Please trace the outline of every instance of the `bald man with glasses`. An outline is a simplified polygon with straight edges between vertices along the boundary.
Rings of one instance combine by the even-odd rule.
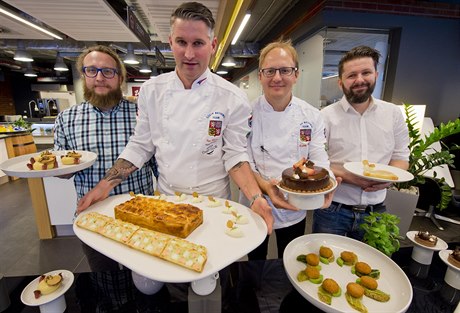
[[[77,67],[82,76],[85,102],[70,108],[60,113],[56,119],[54,129],[54,150],[79,150],[95,152],[98,156],[93,166],[74,174],[74,180],[78,201],[101,180],[123,150],[133,134],[137,120],[138,105],[123,99],[122,89],[126,78],[126,69],[117,54],[111,48],[101,45],[87,48],[78,58]],[[138,170],[111,191],[111,195],[125,194],[131,191],[137,194],[152,195],[154,190],[153,176],[158,177],[154,156]],[[84,246],[92,271],[99,270],[118,269],[118,264],[110,260],[101,260],[101,255]],[[71,178],[71,174],[63,178]]]

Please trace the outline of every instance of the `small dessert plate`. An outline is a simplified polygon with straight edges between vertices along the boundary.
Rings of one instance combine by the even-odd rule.
[[[49,294],[40,296],[37,300],[35,297],[34,292],[37,288],[39,283],[39,276],[27,285],[24,289],[21,294],[21,300],[25,305],[32,306],[39,306],[44,305],[53,301],[64,294],[71,286],[73,284],[74,278],[73,273],[67,270],[54,270],[43,275],[55,275],[61,273],[63,278],[61,285],[57,290]]]
[[[419,231],[408,231],[406,234],[407,238],[408,238],[414,243],[422,248],[434,251],[438,251],[447,249],[448,247],[447,243],[439,237],[436,238],[438,239],[436,245],[432,247],[426,246],[419,243],[414,239],[418,232]]]
[[[439,251],[439,256],[444,263],[448,266],[446,272],[444,279],[446,283],[453,287],[454,288],[460,290],[460,268],[456,266],[448,261],[449,254],[450,254],[454,251],[452,250],[443,250]]]
[[[336,179],[330,178],[332,185],[329,189],[316,192],[297,192],[287,189],[283,187],[279,184],[276,186],[283,192],[287,193],[288,199],[287,199],[289,203],[297,207],[302,210],[312,210],[316,209],[321,208],[324,203],[324,195],[331,192],[337,188],[337,184]]]
[[[419,243],[414,239],[418,232],[419,231],[410,231],[406,233],[407,238],[412,241],[415,245],[411,254],[412,259],[422,264],[428,265],[431,264],[433,253],[436,251],[444,250],[448,248],[447,243],[443,240],[437,236],[437,242],[435,246],[431,247],[423,245]]]

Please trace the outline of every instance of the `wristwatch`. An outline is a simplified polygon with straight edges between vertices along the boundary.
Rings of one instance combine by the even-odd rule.
[[[253,207],[252,206],[257,198],[262,197],[264,196],[260,193],[259,193],[257,194],[256,194],[251,198],[249,207]]]

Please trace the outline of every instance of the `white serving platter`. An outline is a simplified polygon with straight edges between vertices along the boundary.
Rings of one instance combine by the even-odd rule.
[[[391,182],[395,183],[400,182],[404,182],[412,180],[415,177],[411,173],[400,168],[388,165],[375,163],[375,170],[384,170],[389,171],[398,176],[398,180],[392,180],[374,177],[366,176],[363,174],[364,168],[362,162],[348,162],[344,164],[344,168],[350,172],[356,175],[366,179],[380,182]]]
[[[245,235],[240,238],[229,237],[225,232],[227,220],[231,219],[231,215],[223,213],[225,208],[224,199],[214,198],[222,204],[216,207],[210,207],[207,197],[203,197],[204,201],[200,203],[192,203],[192,195],[187,195],[186,199],[179,203],[187,203],[195,206],[203,210],[203,223],[188,236],[186,240],[205,246],[208,254],[208,259],[201,274],[131,248],[125,245],[93,232],[80,228],[74,222],[73,229],[76,235],[85,243],[105,255],[129,268],[139,274],[148,278],[159,281],[175,283],[190,282],[210,276],[244,256],[262,243],[267,234],[267,226],[261,217],[248,208],[238,203],[229,200],[230,205],[237,209],[238,214],[246,216],[249,220],[249,224],[237,225]],[[91,206],[81,214],[92,211],[114,217],[114,206],[130,199],[131,195],[125,194],[110,197]],[[168,196],[167,201],[177,203],[177,196]]]
[[[8,175],[24,178],[34,178],[51,177],[70,174],[83,170],[93,165],[97,157],[96,153],[88,151],[74,151],[81,154],[82,156],[79,164],[71,165],[63,165],[61,161],[61,156],[72,150],[62,150],[57,151],[51,151],[57,156],[56,159],[59,167],[47,170],[31,170],[27,167],[27,163],[30,163],[30,158],[38,156],[40,152],[33,153],[12,158],[0,164],[0,169]]]
[[[335,261],[327,265],[320,262],[321,268],[321,273],[325,279],[332,278],[338,283],[342,290],[342,295],[339,297],[332,297],[332,305],[327,305],[319,300],[317,293],[319,285],[312,283],[308,281],[298,282],[297,277],[298,271],[305,270],[306,265],[296,260],[297,256],[301,254],[318,253],[321,246],[327,246],[333,250],[335,258],[339,257],[341,252],[346,251],[352,251],[358,256],[358,260],[369,264],[372,268],[380,270],[380,277],[378,280],[378,289],[390,294],[390,300],[384,303],[378,302],[364,296],[362,302],[367,308],[369,312],[386,312],[401,313],[407,310],[412,300],[413,292],[410,282],[406,275],[397,264],[381,252],[366,244],[356,240],[347,237],[330,234],[325,234],[319,233],[306,235],[297,238],[290,242],[286,248],[283,257],[283,263],[289,279],[297,291],[308,301],[323,311],[331,313],[339,313],[343,312],[356,313],[357,311],[350,306],[345,299],[346,285],[350,282],[355,282],[358,277],[351,273],[351,266],[345,266],[340,267]]]

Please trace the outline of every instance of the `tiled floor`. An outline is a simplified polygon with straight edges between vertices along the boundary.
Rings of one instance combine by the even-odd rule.
[[[26,179],[20,179],[0,186],[0,273],[7,277],[29,275],[36,275],[56,269],[65,269],[75,272],[84,272],[90,270],[81,248],[79,239],[73,236],[60,237],[48,240],[39,240]],[[439,221],[445,230],[440,232],[429,219],[424,217],[414,217],[410,230],[427,230],[438,236],[447,242],[460,242],[460,225]],[[407,239],[401,242],[401,246],[409,246],[413,244]],[[456,208],[456,217],[460,221],[460,208]],[[272,248],[269,255],[276,255]],[[311,229],[311,225],[307,225],[307,232]],[[309,211],[309,219],[311,222],[311,211]],[[455,212],[452,208],[449,212]],[[446,212],[446,214],[452,215],[452,213]],[[275,246],[271,242],[271,247]]]

